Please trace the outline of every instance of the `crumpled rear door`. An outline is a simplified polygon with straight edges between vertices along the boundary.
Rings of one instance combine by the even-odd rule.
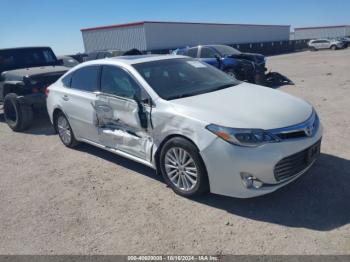
[[[148,129],[141,127],[139,112],[140,109],[138,104],[134,101],[130,99],[125,99],[109,95],[100,94],[94,105],[93,104],[96,114],[96,125],[98,129],[100,144],[115,149],[125,152],[145,160],[150,160],[151,150],[153,142],[150,136]],[[146,114],[149,119],[150,114],[146,107]]]

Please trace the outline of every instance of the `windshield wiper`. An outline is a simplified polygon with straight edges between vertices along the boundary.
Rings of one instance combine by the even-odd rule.
[[[207,90],[203,90],[196,92],[188,93],[177,95],[171,96],[166,99],[169,100],[170,100],[183,98],[202,94],[216,91],[230,87],[231,87],[237,84],[234,83],[229,83],[231,84],[227,84],[216,87],[212,89]]]
[[[195,95],[194,93],[187,93],[189,94],[184,94],[176,95],[168,97],[167,96],[167,100],[170,100],[183,98]]]
[[[231,87],[237,84],[233,83],[231,83],[229,84],[222,85],[210,90],[209,92],[216,91],[227,88]]]

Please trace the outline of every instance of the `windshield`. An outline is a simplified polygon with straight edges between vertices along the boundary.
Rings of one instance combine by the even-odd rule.
[[[207,64],[194,59],[180,58],[178,59],[170,59],[158,61],[148,62],[133,65],[134,67],[154,90],[158,95],[164,99],[169,100],[191,96],[215,91],[221,89],[230,87],[239,84],[239,81],[219,70]]]
[[[223,56],[238,55],[242,54],[241,53],[240,51],[232,47],[223,45],[214,45],[216,46],[211,46],[215,49]]]
[[[0,72],[7,70],[39,66],[55,65],[57,64],[57,60],[54,54],[51,49],[47,48],[27,48],[23,49],[14,49],[0,50]]]

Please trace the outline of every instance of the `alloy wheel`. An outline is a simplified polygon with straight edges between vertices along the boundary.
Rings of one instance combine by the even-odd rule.
[[[62,140],[66,145],[70,144],[72,138],[72,134],[71,129],[67,120],[63,115],[60,115],[57,120],[57,127],[59,135]]]
[[[165,170],[168,177],[172,184],[176,186],[179,189],[183,191],[189,191],[193,189],[196,185],[198,181],[198,171],[195,162],[189,153],[185,149],[178,147],[173,147],[168,150],[165,156]]]

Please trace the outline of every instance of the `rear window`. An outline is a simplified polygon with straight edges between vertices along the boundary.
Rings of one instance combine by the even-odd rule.
[[[87,66],[74,71],[73,73],[71,81],[71,88],[89,92],[93,92],[98,90],[98,82],[99,66]]]
[[[23,49],[16,49],[0,50],[0,71],[10,70],[29,67],[41,66],[56,65],[57,63],[57,59],[51,49],[47,48],[27,48]]]
[[[64,78],[63,76],[62,82],[65,87],[71,87],[72,74],[70,74],[66,75]]]

